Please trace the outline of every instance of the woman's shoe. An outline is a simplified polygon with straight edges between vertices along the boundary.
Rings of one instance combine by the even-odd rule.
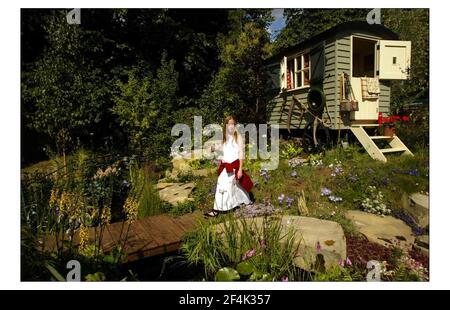
[[[215,217],[219,215],[219,212],[214,210],[213,210],[209,212],[204,214],[205,216],[210,217]]]

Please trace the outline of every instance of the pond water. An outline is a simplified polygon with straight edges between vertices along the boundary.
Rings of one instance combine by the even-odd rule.
[[[134,274],[136,274],[139,281],[202,281],[204,275],[202,266],[189,266],[180,253],[174,252],[157,256],[145,258],[138,261],[127,263],[121,266],[124,274],[128,274],[128,270],[132,270]]]

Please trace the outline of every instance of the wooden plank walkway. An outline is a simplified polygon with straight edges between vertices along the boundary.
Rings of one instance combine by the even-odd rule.
[[[104,253],[110,252],[116,245],[125,243],[124,248],[128,256],[128,262],[135,261],[144,258],[158,255],[178,250],[182,244],[181,239],[185,233],[193,230],[197,222],[203,220],[203,214],[199,210],[179,217],[173,217],[166,214],[152,216],[137,220],[130,225],[126,223],[120,222],[107,225],[103,231],[102,244],[102,249]],[[46,240],[45,250],[50,251],[56,251],[56,241],[54,237],[49,237]],[[95,231],[92,227],[90,230],[90,242],[94,240]],[[77,246],[79,242],[78,233],[74,238],[73,244]],[[129,226],[128,235],[127,237],[127,230]]]

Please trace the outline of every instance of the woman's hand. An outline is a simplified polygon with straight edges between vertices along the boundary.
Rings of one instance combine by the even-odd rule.
[[[240,179],[242,178],[243,174],[243,173],[242,169],[239,169],[237,174],[237,178]]]

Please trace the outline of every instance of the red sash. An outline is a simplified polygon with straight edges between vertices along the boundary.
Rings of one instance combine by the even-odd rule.
[[[238,179],[237,175],[239,168],[239,164],[240,166],[239,160],[236,160],[231,163],[226,163],[222,161],[221,160],[218,169],[218,175],[220,175],[224,168],[225,170],[226,168],[227,173],[232,173],[234,168],[235,175],[236,181],[237,179],[241,187],[249,193],[250,193],[251,190],[253,186],[253,183],[250,178],[245,172],[246,171],[242,171],[242,175],[241,179]]]

